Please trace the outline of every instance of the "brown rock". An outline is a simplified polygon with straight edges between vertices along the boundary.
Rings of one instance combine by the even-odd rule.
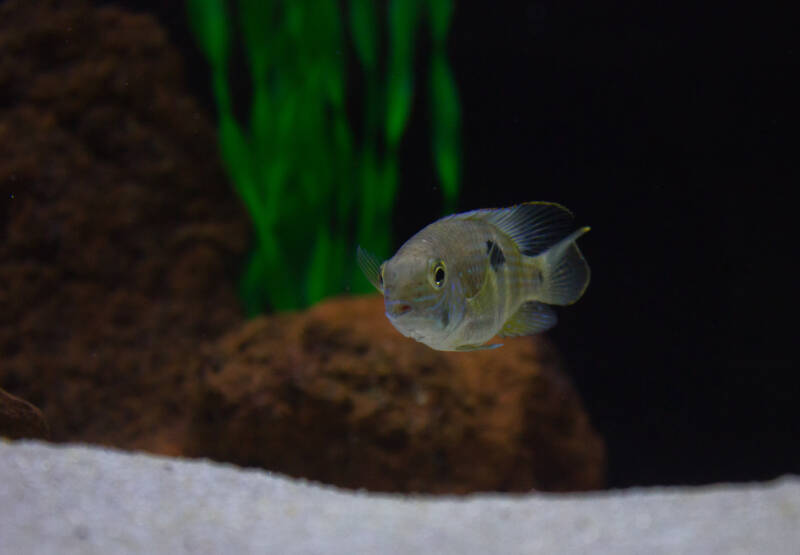
[[[0,388],[0,437],[11,439],[49,439],[49,428],[41,412],[36,407],[24,400],[9,394]]]
[[[604,487],[604,444],[592,428],[576,394],[565,377],[553,346],[543,336],[510,340],[500,349],[461,353],[441,353],[400,335],[385,318],[380,297],[330,299],[307,312],[254,319],[221,339],[205,365],[206,375],[194,424],[190,454],[259,467],[346,487],[398,492],[463,493],[474,491],[584,490]]]
[[[246,248],[248,220],[218,164],[216,131],[183,87],[181,60],[152,16],[130,14],[113,7],[97,8],[85,1],[10,0],[0,3],[0,273],[0,386],[40,406],[52,426],[53,440],[88,441],[176,454],[196,376],[198,344],[213,339],[241,318],[233,284]]]

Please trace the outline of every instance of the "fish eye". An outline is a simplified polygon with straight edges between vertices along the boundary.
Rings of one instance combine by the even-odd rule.
[[[433,284],[436,288],[440,288],[443,286],[446,276],[444,264],[443,262],[437,262],[433,269]]]

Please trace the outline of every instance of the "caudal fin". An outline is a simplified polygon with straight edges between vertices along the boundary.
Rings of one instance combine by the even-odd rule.
[[[535,257],[537,265],[541,272],[541,286],[537,291],[536,300],[550,305],[569,305],[579,300],[585,291],[590,281],[590,270],[588,265],[575,242],[578,238],[590,230],[590,227],[584,227],[572,233],[539,255]]]

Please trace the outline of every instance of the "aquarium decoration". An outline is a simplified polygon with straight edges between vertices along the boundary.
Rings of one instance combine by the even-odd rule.
[[[414,61],[415,40],[422,29],[430,31],[432,49],[429,65],[427,101],[431,125],[432,152],[446,213],[454,210],[459,188],[459,104],[455,82],[446,57],[446,39],[453,10],[453,0],[350,0],[344,3],[334,0],[277,1],[249,0],[187,0],[188,18],[196,39],[210,66],[218,117],[220,150],[227,173],[252,219],[256,241],[239,288],[248,313],[300,308],[346,290],[361,292],[371,289],[355,264],[356,244],[386,258],[390,253],[392,212],[398,184],[398,149],[407,124],[416,88]],[[361,71],[363,87],[359,109],[359,133],[355,133],[346,108],[348,47],[354,50],[359,67],[350,69],[351,76]],[[244,111],[234,98],[230,69],[241,46],[251,79],[250,108]]]

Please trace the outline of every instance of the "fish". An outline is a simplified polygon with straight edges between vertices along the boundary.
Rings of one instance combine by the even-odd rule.
[[[471,351],[501,347],[499,343],[486,344],[495,336],[510,337],[538,334],[556,326],[557,316],[552,306],[572,305],[582,297],[590,282],[590,269],[576,243],[591,227],[574,228],[573,214],[563,206],[549,202],[528,202],[505,208],[476,210],[447,216],[430,224],[408,239],[392,257],[383,261],[359,245],[356,254],[358,264],[367,279],[384,297],[385,314],[394,327],[403,335],[439,351]]]

